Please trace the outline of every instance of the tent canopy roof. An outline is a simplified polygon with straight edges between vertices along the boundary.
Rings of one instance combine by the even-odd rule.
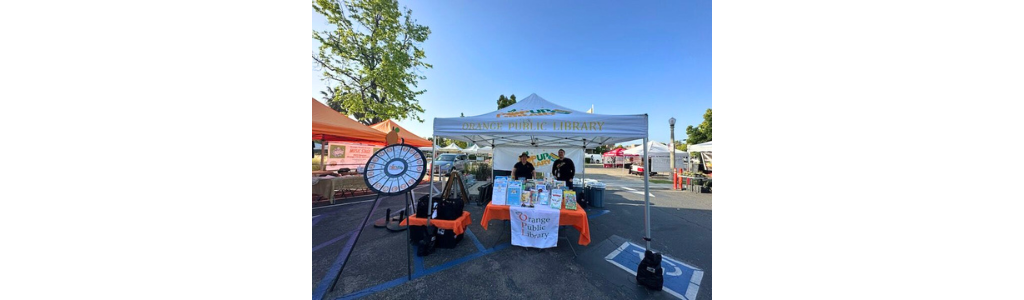
[[[385,141],[386,134],[368,127],[334,110],[322,103],[312,98],[312,140],[343,141],[348,141],[365,142],[377,144],[383,144]]]
[[[428,147],[432,145],[430,141],[418,136],[402,127],[392,120],[387,120],[382,122],[372,125],[370,127],[386,134],[390,133],[395,128],[399,129],[398,135],[400,139],[404,139],[405,144],[411,145],[417,147]]]
[[[665,144],[655,141],[649,141],[648,143],[649,155],[655,155],[666,154],[666,155],[670,153],[669,147]],[[644,147],[635,147],[624,152],[628,154],[643,155],[644,151]],[[688,155],[687,152],[676,150],[675,151],[677,155]]]
[[[687,151],[692,152],[711,152],[712,150],[712,141],[708,141],[708,142],[688,146]]]
[[[609,115],[591,114],[566,108],[547,101],[534,93],[514,104],[496,111],[476,116],[434,119],[434,135],[478,144],[484,146],[555,147],[578,147],[595,148],[603,144],[608,144],[646,138],[648,130],[647,115]]]

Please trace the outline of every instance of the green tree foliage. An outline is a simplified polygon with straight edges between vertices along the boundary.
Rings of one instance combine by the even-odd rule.
[[[690,125],[686,127],[687,140],[687,144],[692,145],[712,141],[712,109],[709,108],[703,116],[704,121],[696,127]]]
[[[435,142],[433,137],[428,137],[427,140],[428,140],[435,144],[439,148],[447,146],[448,144],[444,138],[438,138],[436,142]]]
[[[501,95],[500,95],[497,101],[497,105],[499,110],[503,108],[508,106],[508,100],[503,94]]]
[[[412,10],[400,11],[396,0],[357,0],[340,3],[336,0],[314,0],[312,6],[315,11],[325,16],[336,29],[319,32],[313,31],[312,38],[320,43],[319,51],[312,55],[315,65],[323,70],[322,74],[329,90],[321,92],[329,106],[344,114],[353,116],[362,123],[368,125],[391,119],[400,120],[411,118],[424,122],[417,114],[424,111],[415,98],[426,90],[415,90],[418,81],[427,78],[417,73],[424,68],[433,68],[423,61],[425,53],[418,45],[425,41],[430,33],[429,27],[417,24],[411,17]]]
[[[507,98],[502,94],[503,95],[500,95],[497,101],[498,107],[499,110],[503,108],[507,107],[516,103],[516,98],[514,94]]]
[[[683,151],[685,152],[687,148],[687,144],[686,144],[681,141],[676,140],[674,144],[674,148],[677,150]]]
[[[692,145],[712,141],[712,109],[709,108],[704,115],[704,121],[695,128],[691,125],[686,127],[686,132],[688,136],[687,141],[687,145]],[[691,157],[699,157],[699,153],[695,152],[690,152]]]
[[[467,148],[468,144],[467,142],[454,140],[452,139],[448,139],[440,137],[438,137],[436,143],[433,138],[434,137],[429,137],[426,139],[437,145],[438,149],[439,148],[445,147],[451,144],[454,144],[464,149]]]

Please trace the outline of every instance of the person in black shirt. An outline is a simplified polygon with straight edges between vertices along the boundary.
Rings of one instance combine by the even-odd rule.
[[[559,181],[565,181],[568,188],[573,189],[573,180],[575,172],[575,168],[574,164],[572,160],[564,157],[565,153],[564,149],[558,149],[558,156],[560,158],[555,161],[552,169],[554,177]]]
[[[534,167],[531,163],[527,161],[528,155],[525,151],[519,157],[520,161],[515,164],[513,168],[513,180],[516,180],[520,178],[533,179],[534,173]]]

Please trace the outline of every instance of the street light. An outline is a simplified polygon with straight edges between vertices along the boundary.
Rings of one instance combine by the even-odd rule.
[[[673,117],[669,119],[670,129],[670,165],[673,175],[676,171],[675,161],[674,127],[676,119]]]

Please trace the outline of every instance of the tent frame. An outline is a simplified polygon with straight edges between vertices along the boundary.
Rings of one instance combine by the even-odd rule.
[[[613,140],[622,140],[624,136],[612,137],[608,136],[570,137],[565,137],[564,133],[540,134],[535,131],[525,131],[518,133],[514,131],[509,131],[498,134],[482,135],[438,134],[438,118],[435,118],[433,140],[437,141],[438,137],[450,138],[492,147],[496,151],[500,146],[513,147],[530,147],[547,148],[579,146],[586,150],[588,146],[601,145]],[[645,234],[644,238],[646,250],[650,249],[651,234],[650,227],[650,205],[649,172],[644,172],[644,218]],[[648,155],[649,130],[645,127],[642,137],[644,150],[643,161],[647,161]],[[431,170],[431,190],[429,198],[428,207],[432,207],[432,200],[434,196],[433,181],[433,170]],[[494,160],[492,158],[491,163],[492,174],[491,179],[493,183]],[[648,114],[643,114],[644,123],[649,123]],[[585,160],[582,177],[585,183]],[[537,96],[533,94],[527,99]],[[436,160],[436,151],[433,158]],[[637,136],[634,138],[642,138]]]

